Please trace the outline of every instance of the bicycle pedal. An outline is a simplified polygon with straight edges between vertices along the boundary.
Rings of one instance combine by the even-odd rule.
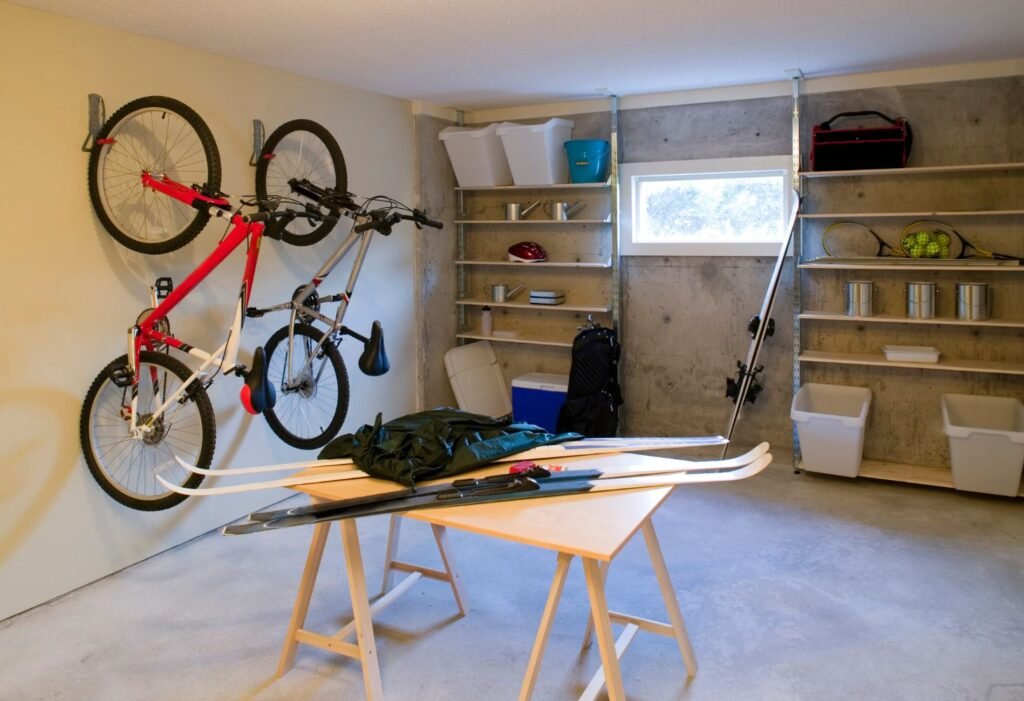
[[[247,307],[245,313],[247,318],[259,318],[265,315],[265,311],[255,307]]]
[[[129,367],[126,365],[111,371],[111,380],[118,388],[125,388],[131,386],[133,382],[133,375]]]

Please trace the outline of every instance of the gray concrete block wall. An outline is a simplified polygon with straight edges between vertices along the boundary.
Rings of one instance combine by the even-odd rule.
[[[718,433],[724,430],[732,405],[724,396],[725,377],[734,374],[736,360],[745,356],[750,339],[745,326],[760,305],[774,261],[765,257],[631,257],[623,259],[623,432],[642,435]],[[874,109],[909,118],[917,134],[911,164],[949,164],[1024,160],[1024,79],[1019,77],[820,94],[802,97],[804,164],[812,126],[843,110]],[[778,155],[790,152],[791,99],[784,97],[620,111],[620,161],[632,162]],[[944,440],[930,410],[924,412],[926,427],[911,422],[904,406],[914,395],[936,405],[939,391],[1024,395],[1024,378],[946,373],[815,366],[805,367],[804,379],[871,386],[877,397],[866,449],[868,456],[921,464],[945,464]],[[791,443],[792,327],[792,261],[786,267],[775,315],[778,331],[767,343],[762,360],[764,391],[756,404],[746,408],[735,439],[742,444],[768,439],[784,453]],[[437,267],[423,274],[436,282],[421,286],[424,319],[420,357],[426,363],[436,363],[455,338],[439,330],[454,327],[454,244],[441,238],[424,240],[423,265]],[[904,181],[897,192],[880,192],[874,184],[846,183],[839,197],[844,205],[881,199],[884,207],[899,208],[902,202],[925,203],[936,198],[966,207],[986,192],[997,198],[1020,196],[1020,187],[994,184],[989,175],[979,175],[970,193],[934,180]],[[525,371],[567,371],[569,352],[496,343],[508,378]],[[804,344],[851,343],[880,346],[888,337],[913,338],[916,332],[868,325],[842,329],[805,326]],[[421,158],[424,196],[440,202],[453,198],[450,166],[435,135],[418,142],[432,153],[433,165]],[[977,222],[983,235],[1013,252],[1024,250],[1018,220]],[[426,374],[422,390],[425,407],[443,403],[448,392],[442,365]],[[577,123],[577,137],[607,138],[609,114],[569,115]],[[841,310],[841,282],[813,281],[803,274],[811,297]],[[963,329],[963,343],[983,337],[978,353],[985,353],[987,340],[1005,348],[1020,347],[1019,332],[986,332],[983,336]],[[999,280],[1003,299],[1019,297],[1021,285],[1008,274]],[[943,336],[956,352],[960,345]]]

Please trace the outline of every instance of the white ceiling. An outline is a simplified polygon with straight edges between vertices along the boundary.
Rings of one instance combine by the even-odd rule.
[[[19,4],[375,92],[469,110],[590,98],[606,92],[627,95],[784,80],[784,69],[799,67],[809,76],[924,67],[1024,57],[1024,0],[634,0],[628,3],[597,0],[89,0],[15,0]]]

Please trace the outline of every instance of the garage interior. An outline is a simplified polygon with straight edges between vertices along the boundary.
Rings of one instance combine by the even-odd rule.
[[[359,343],[342,343],[351,397],[341,433],[429,408],[459,406],[444,358],[450,349],[488,340],[505,384],[534,372],[570,376],[573,337],[589,316],[619,333],[619,436],[660,437],[723,435],[734,408],[724,389],[751,342],[748,320],[761,306],[784,238],[758,253],[623,254],[624,168],[645,164],[790,157],[797,144],[799,219],[789,255],[783,254],[772,334],[758,356],[760,395],[742,408],[728,455],[769,442],[773,464],[751,480],[677,487],[652,517],[700,670],[689,676],[673,640],[641,631],[621,659],[622,686],[630,699],[1024,699],[1024,522],[1019,458],[1013,493],[966,487],[954,470],[946,395],[1024,399],[1024,284],[1013,260],[1003,265],[830,265],[821,244],[829,223],[853,218],[895,244],[912,220],[940,221],[984,249],[1024,257],[1024,45],[1019,34],[1024,8],[1005,0],[979,11],[944,1],[829,9],[803,2],[772,12],[748,2],[713,8],[641,2],[635,13],[578,2],[497,9],[445,3],[270,7],[112,2],[93,8],[40,0],[0,5],[6,157],[5,191],[13,193],[0,289],[6,298],[0,525],[0,699],[303,699],[375,697],[359,661],[302,644],[288,673],[275,673],[303,569],[310,529],[226,539],[218,529],[260,510],[305,504],[307,497],[285,489],[189,499],[166,511],[135,511],[109,498],[89,475],[79,436],[83,398],[98,371],[124,350],[125,331],[149,305],[148,287],[161,276],[181,282],[218,245],[224,221],[211,223],[188,245],[161,255],[142,255],[115,242],[98,219],[87,186],[91,93],[102,96],[106,116],[139,96],[170,95],[200,113],[217,140],[227,193],[252,191],[255,119],[270,131],[291,119],[313,119],[333,133],[343,151],[352,193],[384,193],[444,223],[440,231],[404,223],[372,244],[345,322],[363,331],[381,321],[391,370],[375,378],[358,371]],[[452,528],[447,542],[469,605],[463,617],[445,582],[424,581],[372,619],[384,696],[397,699],[519,698],[555,566],[551,552]],[[555,118],[572,122],[572,138],[612,142],[611,179],[592,190],[492,189],[460,184],[442,134],[496,124],[543,125]],[[852,175],[813,171],[809,157],[821,124],[838,114],[868,110],[899,118],[914,127],[905,171]],[[808,384],[870,389],[857,478],[807,464],[811,442],[796,430],[793,396]],[[581,648],[591,612],[583,573],[572,563],[532,698],[625,698],[589,685],[604,661],[596,645]],[[317,453],[290,447],[238,403],[241,382],[229,376],[208,387],[218,429],[213,469],[313,461]],[[173,333],[215,348],[231,325],[243,255],[236,252],[172,313]],[[338,231],[311,247],[265,240],[252,293],[253,305],[285,300],[319,268],[342,239]],[[633,538],[607,571],[607,598],[614,608],[661,621],[666,611],[642,538]],[[337,629],[354,616],[337,528],[330,535],[306,624]],[[475,256],[494,259],[521,237],[537,238],[556,260],[601,264],[530,269],[466,263]],[[382,577],[391,520],[360,518],[362,557],[371,598]],[[565,310],[491,302],[489,284],[567,289]],[[514,228],[501,213],[509,200],[581,202],[579,221],[551,227],[541,206]],[[446,571],[430,528],[403,518],[401,556]],[[938,287],[935,316],[908,320],[905,285],[913,280]],[[239,345],[244,364],[286,318],[247,318]],[[986,283],[985,318],[957,317],[959,282]],[[880,349],[889,344],[942,349],[938,364],[887,362]],[[854,280],[872,281],[874,319],[845,312]],[[673,458],[715,459],[717,449],[665,452]],[[493,312],[492,334],[481,335],[483,306]],[[1001,430],[1012,444],[1024,429],[1012,421]],[[975,458],[955,469],[988,469],[990,460]],[[347,273],[324,284],[334,292]]]

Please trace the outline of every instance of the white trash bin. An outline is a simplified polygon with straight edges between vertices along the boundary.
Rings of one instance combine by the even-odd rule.
[[[574,122],[565,119],[553,118],[543,123],[529,125],[501,124],[496,132],[500,138],[510,167],[513,180],[516,186],[526,186],[560,184],[568,182],[568,162],[564,153],[563,146],[565,141],[571,140]]]
[[[805,470],[849,477],[857,477],[862,457],[866,422],[871,400],[871,391],[867,388],[807,383],[802,386],[794,397],[791,408],[791,417],[797,428],[802,459],[800,467]]]
[[[512,123],[496,123],[483,128],[448,127],[440,132],[439,139],[444,143],[460,187],[486,187],[508,185],[513,183],[512,175],[498,131],[501,126],[516,126]]]
[[[954,487],[960,490],[1007,496],[1018,496],[1024,460],[1024,404],[1013,398],[954,394],[942,394],[941,398],[944,432],[948,436]]]

